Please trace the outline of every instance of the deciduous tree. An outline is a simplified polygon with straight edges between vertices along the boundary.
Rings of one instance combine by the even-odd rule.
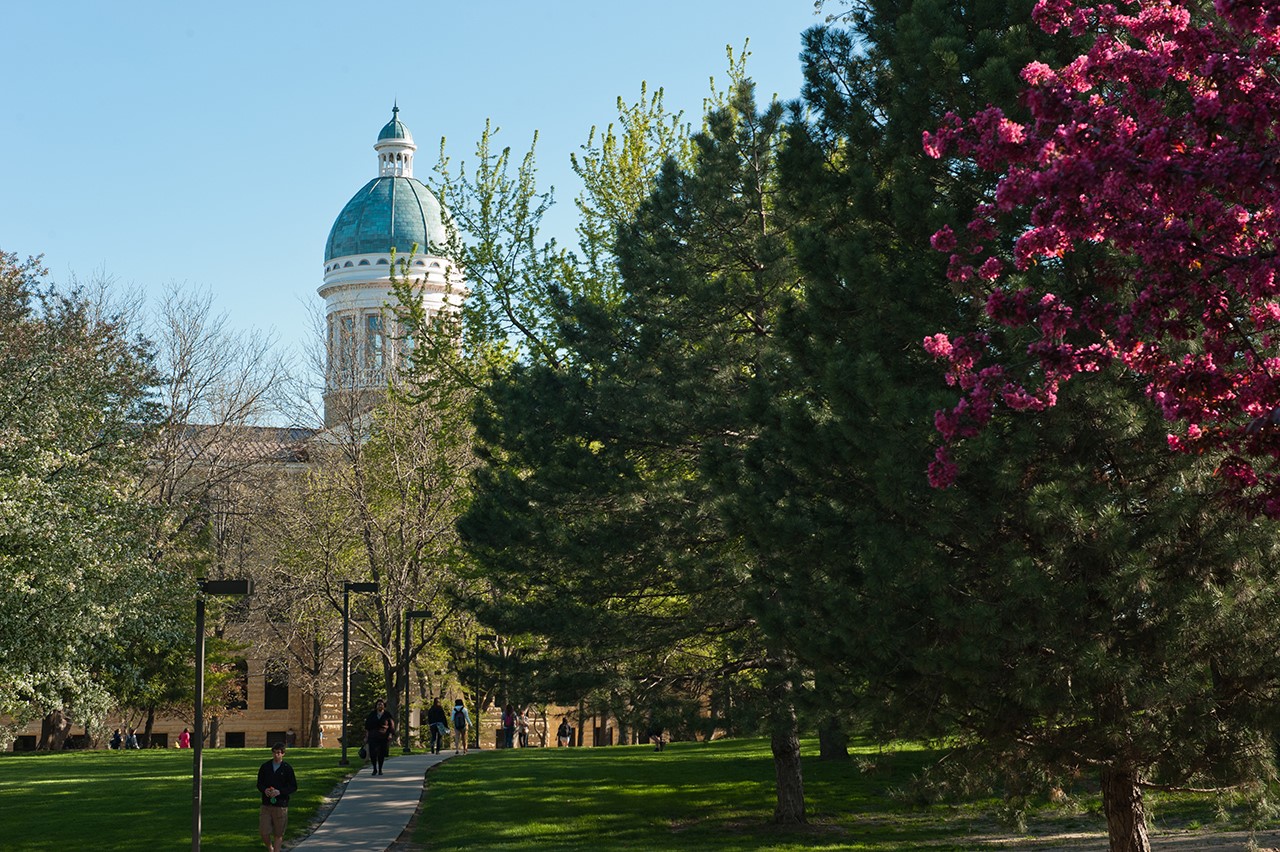
[[[152,618],[147,605],[160,599],[173,578],[149,564],[146,531],[151,519],[150,507],[137,497],[136,484],[142,474],[148,438],[160,415],[148,394],[155,380],[150,351],[121,312],[112,310],[102,288],[58,290],[43,283],[44,272],[37,260],[19,261],[15,255],[0,252],[0,712],[18,720],[68,707],[82,721],[92,721],[112,704],[96,676],[112,664],[110,656],[131,633],[163,638],[170,623],[162,610]]]

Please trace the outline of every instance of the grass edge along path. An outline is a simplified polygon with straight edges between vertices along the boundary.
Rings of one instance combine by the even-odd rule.
[[[56,753],[0,753],[0,849],[30,852],[101,849],[119,852],[191,849],[193,756],[191,750],[156,749],[135,751],[71,751]],[[272,755],[267,748],[204,749],[202,779],[202,851],[215,852],[261,848],[258,832],[259,795],[256,789],[257,768]],[[298,776],[299,790],[291,800],[287,840],[295,842],[309,832],[311,820],[337,785],[362,765],[357,758],[347,767],[338,766],[338,750],[293,748],[285,754]]]

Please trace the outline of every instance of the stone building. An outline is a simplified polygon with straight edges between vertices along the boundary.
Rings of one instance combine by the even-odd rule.
[[[309,445],[371,408],[384,393],[412,340],[396,327],[393,314],[392,274],[414,282],[428,316],[457,307],[466,292],[450,262],[442,255],[449,238],[447,215],[434,193],[412,175],[415,142],[394,106],[391,117],[375,140],[377,172],[340,211],[325,242],[322,282],[317,291],[325,303],[326,355],[323,428],[242,428],[239,434],[266,463],[287,470],[307,463]],[[301,688],[275,655],[260,652],[251,645],[240,665],[244,704],[218,719],[215,747],[264,747],[275,741],[290,739],[306,746],[306,734],[318,720],[322,746],[338,747],[341,724],[341,680],[335,670],[331,688],[316,711],[310,692]],[[141,746],[175,747],[181,730],[192,727],[191,718],[156,717],[150,741]],[[39,720],[18,730],[14,750],[36,749],[42,732]],[[144,722],[137,718],[110,718],[106,730],[136,726],[141,736]],[[69,734],[74,738],[83,731],[73,725]],[[352,717],[368,710],[352,707]]]

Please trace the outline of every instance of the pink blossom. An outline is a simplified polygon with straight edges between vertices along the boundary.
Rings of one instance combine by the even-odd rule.
[[[924,141],[930,156],[966,156],[997,179],[993,199],[975,209],[967,224],[938,230],[930,244],[949,255],[947,278],[959,283],[987,282],[986,314],[999,326],[1031,329],[1039,334],[1024,351],[969,343],[970,334],[928,337],[925,348],[947,367],[946,378],[961,396],[939,425],[946,446],[977,432],[999,412],[1054,405],[1059,385],[1116,361],[1146,383],[1152,404],[1179,427],[1166,440],[1173,450],[1231,454],[1217,469],[1225,488],[1253,510],[1280,518],[1280,423],[1242,436],[1243,425],[1280,408],[1280,291],[1274,247],[1280,239],[1280,176],[1276,171],[1275,116],[1280,113],[1280,4],[1258,0],[1215,0],[1216,17],[1175,0],[1132,0],[1099,5],[1087,0],[1038,0],[1033,17],[1047,31],[1092,35],[1088,51],[1058,68],[1032,61],[1022,70],[1028,119],[1018,123],[991,107],[965,121],[951,114]],[[1098,244],[1124,263],[1096,268],[1068,288],[1046,285],[1059,264],[1083,246]],[[931,480],[954,482],[954,464],[942,450],[929,471]],[[1020,271],[1042,266],[1035,292],[1005,276],[1009,265]],[[1007,232],[1008,214],[1030,225],[1017,235]],[[1167,98],[1171,80],[1189,97]],[[990,362],[978,370],[978,354]]]
[[[956,247],[957,243],[956,235],[949,225],[936,231],[931,238],[931,246],[936,250],[942,252],[950,252]]]
[[[1052,70],[1047,64],[1037,61],[1033,61],[1023,68],[1021,75],[1023,80],[1030,85],[1035,86],[1043,83],[1052,79],[1054,75]]]
[[[950,359],[953,350],[951,342],[948,336],[942,332],[925,338],[923,342],[923,347],[930,355],[936,359]]]
[[[940,447],[936,450],[935,458],[928,466],[928,478],[931,485],[936,488],[946,488],[952,485],[956,478],[958,471],[957,465],[951,460],[946,447]]]

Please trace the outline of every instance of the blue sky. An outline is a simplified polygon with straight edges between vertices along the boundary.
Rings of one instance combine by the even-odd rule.
[[[6,98],[0,113],[0,249],[24,256],[42,253],[55,281],[104,273],[122,286],[155,296],[171,281],[210,291],[235,328],[273,331],[285,346],[300,345],[309,333],[307,305],[318,303],[325,237],[343,204],[377,172],[373,143],[395,100],[418,145],[414,175],[428,182],[442,136],[454,161],[468,159],[487,118],[502,130],[498,140],[523,153],[537,129],[540,185],[556,187],[555,237],[571,238],[576,180],[567,163],[593,127],[613,121],[617,97],[637,101],[642,81],[665,90],[666,104],[697,124],[712,75],[724,88],[727,45],[737,50],[750,38],[748,68],[762,94],[794,99],[800,89],[800,33],[818,22],[811,0],[504,0],[371,4],[348,2],[73,2],[8,0],[0,17],[6,36],[0,67]]]

